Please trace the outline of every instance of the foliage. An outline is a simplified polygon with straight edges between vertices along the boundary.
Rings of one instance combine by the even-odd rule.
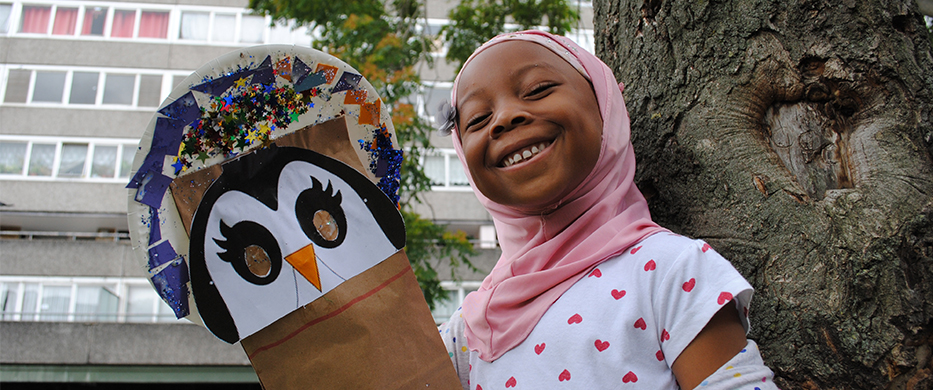
[[[432,127],[416,111],[409,97],[416,95],[420,87],[420,79],[415,67],[422,63],[431,63],[430,40],[420,32],[417,23],[421,15],[421,3],[416,0],[396,0],[386,3],[376,0],[353,0],[333,2],[314,0],[250,0],[249,7],[278,21],[294,20],[297,25],[305,25],[315,32],[314,46],[341,59],[358,70],[377,89],[385,105],[391,112],[399,143],[405,151],[402,167],[400,207],[406,224],[407,236],[406,252],[428,303],[433,308],[435,301],[447,297],[441,287],[435,267],[442,261],[448,261],[453,268],[463,264],[472,267],[468,257],[475,253],[465,234],[455,235],[447,233],[445,228],[421,217],[412,211],[413,204],[420,201],[419,194],[430,189],[430,181],[419,165],[422,156],[431,150],[429,137]]]
[[[462,0],[460,4],[451,10],[449,14],[450,24],[444,27],[441,32],[443,38],[449,45],[447,60],[458,65],[457,70],[467,60],[471,53],[485,41],[501,33],[535,28],[541,26],[546,26],[549,32],[562,35],[571,30],[579,19],[579,14],[571,6],[569,0]]]

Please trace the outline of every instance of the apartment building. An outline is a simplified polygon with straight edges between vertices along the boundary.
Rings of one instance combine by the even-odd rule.
[[[142,388],[259,388],[257,380],[241,347],[220,342],[202,327],[176,318],[150,285],[145,267],[132,252],[128,234],[126,185],[140,136],[159,104],[179,82],[206,62],[237,48],[270,43],[313,45],[307,30],[287,25],[271,26],[268,18],[251,14],[245,0],[148,0],[144,2],[43,0],[16,1],[0,0],[0,269],[0,382],[4,388],[121,388],[131,383]],[[448,138],[436,137],[436,153],[425,158],[424,166],[435,185],[416,210],[424,216],[470,235],[481,253],[473,262],[487,272],[498,257],[492,220],[474,198]],[[449,96],[454,69],[437,52],[437,66],[419,70],[427,85],[418,99],[420,114],[430,117],[439,100]],[[443,281],[451,296],[434,310],[437,320],[446,319],[468,292],[477,288],[484,274],[454,269],[460,280]],[[437,32],[455,1],[434,0],[428,1],[425,33]],[[569,36],[592,50],[592,10],[588,4],[580,3],[584,24]]]

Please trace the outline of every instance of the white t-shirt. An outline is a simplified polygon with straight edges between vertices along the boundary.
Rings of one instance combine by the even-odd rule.
[[[670,365],[725,304],[735,305],[744,327],[748,330],[747,309],[753,289],[730,263],[703,242],[668,233],[657,233],[645,239],[622,254],[606,261],[576,283],[551,306],[525,340],[493,362],[482,361],[476,352],[469,352],[463,337],[463,321],[458,310],[440,330],[465,389],[615,389],[678,389]],[[760,364],[743,377],[753,387],[772,388],[770,370]],[[754,343],[750,342],[749,347],[736,357],[742,357],[750,350],[761,361]],[[730,370],[726,377],[739,379],[742,373]],[[705,381],[700,388],[712,384]]]

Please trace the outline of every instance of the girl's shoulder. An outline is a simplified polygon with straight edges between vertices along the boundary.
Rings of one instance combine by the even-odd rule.
[[[710,265],[716,265],[731,268],[731,264],[712,248],[709,244],[702,240],[694,239],[670,232],[660,232],[648,236],[616,256],[605,261],[596,268],[603,268],[616,267],[628,269],[632,271],[642,270],[650,273],[649,275],[662,278],[673,270],[689,267],[698,261],[703,261]]]

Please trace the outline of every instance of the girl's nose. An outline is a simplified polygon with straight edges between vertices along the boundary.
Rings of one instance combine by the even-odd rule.
[[[527,121],[527,114],[518,110],[511,110],[508,112],[503,112],[493,129],[493,135],[495,136],[511,130]]]

